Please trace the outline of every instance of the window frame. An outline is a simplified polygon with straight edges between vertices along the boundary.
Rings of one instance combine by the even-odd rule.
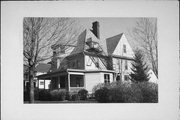
[[[127,53],[126,45],[124,43],[123,46],[123,53]]]
[[[129,61],[125,60],[125,70],[128,70],[128,62]]]
[[[110,74],[104,74],[104,83],[106,84],[110,84]]]

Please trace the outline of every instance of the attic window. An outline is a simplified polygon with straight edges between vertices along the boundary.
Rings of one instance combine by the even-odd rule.
[[[123,52],[126,53],[126,45],[123,45]]]
[[[60,53],[64,54],[65,52],[65,47],[66,46],[62,45],[60,47]]]

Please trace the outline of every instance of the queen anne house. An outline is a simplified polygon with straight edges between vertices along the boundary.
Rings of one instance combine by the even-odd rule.
[[[51,69],[46,74],[38,75],[37,77],[39,81],[38,83],[39,89],[47,89],[48,84],[50,90],[57,89],[65,89],[71,92],[79,90],[83,88],[87,90],[91,94],[93,87],[99,83],[103,83],[107,84],[116,81],[129,81],[129,75],[131,71],[131,63],[133,60],[133,56],[134,54],[132,49],[128,42],[128,41],[123,33],[117,35],[109,38],[105,40],[100,39],[99,22],[95,21],[97,22],[93,22],[92,30],[85,30],[79,35],[76,46],[73,46],[74,48],[71,53],[67,55],[65,49],[64,51],[65,46],[61,45],[52,45],[53,53],[53,57],[51,61]],[[44,81],[46,83],[47,80],[51,82],[46,84],[40,84]]]

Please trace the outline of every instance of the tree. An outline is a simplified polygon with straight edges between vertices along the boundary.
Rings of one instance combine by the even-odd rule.
[[[149,75],[147,75],[147,71],[148,67],[146,64],[146,63],[143,62],[143,56],[142,51],[138,50],[135,51],[134,62],[132,64],[132,69],[131,67],[132,73],[131,72],[130,77],[131,81],[136,82],[141,82],[148,81],[149,79]]]
[[[51,45],[61,44],[65,45],[70,44],[74,44],[77,36],[78,35],[80,31],[79,32],[76,28],[76,23],[74,19],[66,18],[42,18],[38,17],[36,18],[30,17],[28,17],[23,19],[23,50],[24,60],[24,64],[28,67],[29,75],[30,91],[30,103],[34,103],[34,82],[33,82],[35,75],[35,68],[37,64],[46,60],[51,59],[52,55],[51,56],[52,52]],[[67,47],[64,47],[64,49],[69,49],[68,45]]]
[[[158,55],[157,38],[157,19],[153,18],[142,18],[137,21],[135,26],[131,32],[130,35],[134,39],[140,44],[143,49],[144,53],[145,52],[147,60],[148,60],[152,68],[152,69],[158,78]]]

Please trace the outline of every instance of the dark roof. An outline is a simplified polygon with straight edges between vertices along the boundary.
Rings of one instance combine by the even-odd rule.
[[[35,69],[37,72],[48,72],[50,70],[51,66],[50,64],[41,63],[37,65]]]
[[[73,51],[72,51],[70,55],[80,53],[84,51],[85,44],[86,34],[86,30],[85,30],[79,35],[78,40],[76,46]]]
[[[122,32],[121,34],[119,34],[117,35],[106,39],[107,49],[108,54],[112,54],[114,51],[119,41],[123,34]]]

